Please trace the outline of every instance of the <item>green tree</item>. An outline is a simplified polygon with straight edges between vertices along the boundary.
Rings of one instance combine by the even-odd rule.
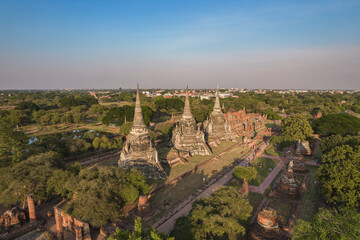
[[[240,222],[247,220],[251,215],[252,207],[247,199],[241,197],[236,188],[232,187],[222,187],[210,197],[201,199],[195,202],[189,218],[192,225],[194,239],[210,238],[227,236],[235,232],[238,234],[245,234],[246,229]]]
[[[115,233],[108,238],[108,240],[159,240],[175,240],[174,238],[168,237],[163,233],[158,232],[155,228],[151,227],[146,229],[143,228],[141,222],[141,218],[137,217],[139,218],[135,219],[134,230],[133,232],[125,231],[121,230],[117,228]]]
[[[290,116],[282,120],[282,125],[281,127],[282,135],[291,137],[294,141],[299,139],[304,140],[307,138],[311,137],[313,134],[313,130],[310,124],[305,117],[300,115],[295,115],[297,116]]]
[[[124,123],[123,126],[122,124],[119,130],[119,134],[122,135],[128,135],[130,133],[132,126],[133,122],[126,122],[128,123]]]
[[[360,239],[360,213],[356,212],[356,210],[348,209],[343,209],[338,213],[325,208],[320,208],[318,212],[314,217],[311,222],[305,221],[301,219],[297,220],[297,224],[294,230],[294,234],[292,237],[293,240],[321,240],[336,239],[349,240]]]
[[[25,134],[21,131],[14,131],[12,125],[4,121],[0,122],[0,167],[4,166],[13,165],[23,160],[25,155],[25,148],[27,141]]]
[[[99,227],[104,225],[109,221],[113,221],[121,216],[121,209],[127,204],[131,204],[138,198],[139,194],[145,194],[149,192],[145,177],[141,173],[136,170],[132,169],[129,171],[115,167],[109,167],[105,166],[103,167],[85,168],[80,170],[80,172],[75,179],[68,180],[77,183],[73,187],[70,183],[71,189],[63,189],[59,192],[65,193],[68,196],[75,196],[64,206],[64,210],[73,216],[88,222],[93,226]]]
[[[47,190],[47,182],[49,178],[52,174],[54,170],[64,165],[61,157],[58,153],[52,152],[48,152],[29,157],[29,158],[19,163],[9,170],[11,171],[12,178],[7,187],[0,194],[0,203],[7,205],[7,206],[23,202],[28,194],[33,194],[37,201],[41,201],[48,200],[51,195]]]
[[[255,168],[253,167],[236,167],[233,172],[233,176],[239,179],[244,179],[242,180],[250,181],[256,178],[257,174],[257,172]]]
[[[192,226],[188,216],[184,216],[177,218],[173,228],[170,234],[170,236],[175,237],[176,240],[190,240],[194,239],[192,233]]]
[[[323,164],[320,166],[318,175],[322,187],[321,189],[323,194],[330,203],[339,204],[345,203],[350,206],[359,206],[360,202],[360,146],[353,148],[347,145],[342,145],[334,148],[326,153],[322,155]]]
[[[357,135],[360,131],[360,119],[349,114],[344,113],[340,113],[338,114],[332,114],[326,115],[318,119],[315,119],[312,125],[315,131],[315,133],[322,135],[339,134],[344,136],[344,135],[348,134],[353,135]]]

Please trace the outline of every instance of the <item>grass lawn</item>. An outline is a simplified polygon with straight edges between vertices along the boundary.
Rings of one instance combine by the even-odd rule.
[[[270,145],[264,152],[264,154],[270,155],[273,156],[278,156],[282,157],[284,156],[284,152],[282,151],[276,151],[274,145]]]
[[[101,166],[115,166],[113,165],[117,166],[118,165],[118,161],[120,157],[120,155],[118,156],[116,156],[112,158],[102,161],[94,165]]]
[[[119,127],[115,127],[107,126],[103,124],[100,122],[86,121],[85,123],[75,124],[59,124],[46,126],[42,126],[41,129],[38,129],[38,125],[34,124],[25,126],[20,129],[26,133],[24,134],[30,135],[34,135],[38,136],[42,135],[58,133],[70,131],[77,129],[82,129],[95,130],[103,132],[106,132],[114,134],[118,134],[119,132]]]
[[[275,200],[273,199],[269,201],[268,207],[272,208],[276,211],[279,216],[279,224],[285,226],[283,225],[287,225],[288,220],[290,216],[293,206],[285,201],[284,201],[277,199]]]
[[[168,181],[173,179],[190,170],[194,168],[196,165],[201,163],[205,161],[211,157],[211,155],[206,156],[202,156],[198,155],[194,156],[189,159],[187,164],[179,164],[172,168],[171,169],[169,174]],[[220,160],[215,160],[211,163],[203,167],[202,169],[212,168],[212,166],[217,165],[221,165],[221,166],[225,165],[221,163],[224,160],[222,159],[226,159],[230,158],[226,155],[228,154],[233,155],[229,157],[232,157],[231,162],[234,160],[234,156],[238,156],[243,149],[241,148],[242,149],[235,148],[237,149],[234,149],[228,153],[223,155]],[[219,146],[212,149],[213,154],[217,154],[229,147],[235,144],[234,142],[222,142]],[[219,169],[214,168],[210,171],[217,169],[215,170],[221,170],[221,168]],[[216,163],[217,161],[220,162],[220,163]]]
[[[317,210],[318,206],[318,202],[320,194],[320,187],[319,182],[316,177],[318,167],[309,165],[307,165],[310,171],[310,177],[308,186],[307,190],[304,195],[302,201],[301,205],[302,203],[303,210],[300,218],[309,221],[313,217]]]
[[[249,192],[248,198],[250,203],[253,208],[252,214],[256,211],[262,201],[264,200],[265,196],[261,194],[252,192]]]
[[[256,169],[257,173],[257,178],[249,182],[250,185],[258,186],[262,185],[261,184],[265,179],[278,163],[280,161],[279,160],[267,158],[259,157],[261,158],[257,158],[252,164],[252,166]]]
[[[229,152],[221,156],[219,160],[214,160],[209,164],[202,167],[196,172],[186,176],[175,184],[159,191],[153,196],[150,199],[152,206],[160,210],[165,210],[163,205],[164,201],[170,205],[166,207],[166,211],[175,205],[180,202],[199,188],[203,185],[203,178],[208,179],[215,175],[211,173],[213,170],[217,170],[220,172],[224,167],[229,165],[233,163],[233,161],[241,156],[240,154],[245,151],[242,147],[232,149],[230,152]],[[178,165],[171,169],[170,175],[174,178],[173,171],[176,170],[177,177],[178,176],[194,167],[197,164],[202,162],[211,156],[207,156],[204,159],[203,156],[198,156],[198,157],[194,157],[189,160],[189,164],[185,165]],[[233,145],[228,143],[224,142],[218,149],[213,149],[213,152],[219,152],[227,147]],[[196,164],[191,164],[192,168],[184,168],[189,166],[191,162],[194,158],[196,158]]]

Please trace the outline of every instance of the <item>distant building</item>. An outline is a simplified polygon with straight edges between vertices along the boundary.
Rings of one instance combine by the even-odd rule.
[[[234,96],[233,95],[233,93],[227,92],[222,92],[224,93],[219,93],[219,97],[222,98],[226,98]]]
[[[162,96],[165,98],[171,98],[174,96],[170,93],[166,93]]]

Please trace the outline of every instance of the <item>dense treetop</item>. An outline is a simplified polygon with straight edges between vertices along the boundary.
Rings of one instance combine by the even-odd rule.
[[[360,213],[357,212],[351,209],[342,209],[338,212],[324,208],[320,208],[317,214],[313,217],[312,221],[308,222],[301,219],[297,220],[297,224],[294,231],[294,235],[292,237],[293,240],[313,240],[317,239],[321,240],[334,239],[338,239],[349,240],[360,239]]]
[[[338,114],[331,114],[320,117],[322,118],[317,119],[312,123],[315,133],[322,135],[338,134],[343,135],[349,134],[354,135],[355,135],[359,134],[360,130],[360,118],[358,118],[349,114],[344,113],[340,113]]]

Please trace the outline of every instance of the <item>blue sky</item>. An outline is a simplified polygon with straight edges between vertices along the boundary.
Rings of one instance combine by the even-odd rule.
[[[360,1],[165,1],[22,1],[10,0],[0,2],[0,88],[105,88],[134,87],[137,81],[144,87],[183,87],[187,82],[198,88],[214,87],[219,83],[226,87],[269,88],[360,88]]]

